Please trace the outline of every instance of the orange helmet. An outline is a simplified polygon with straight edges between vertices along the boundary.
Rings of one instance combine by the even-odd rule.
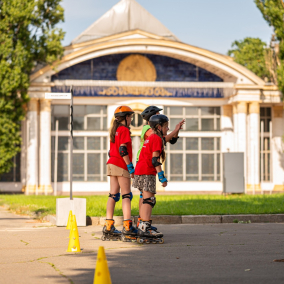
[[[133,114],[134,112],[130,107],[126,106],[120,106],[118,107],[117,107],[114,113],[114,116],[117,117],[122,117],[124,116]]]

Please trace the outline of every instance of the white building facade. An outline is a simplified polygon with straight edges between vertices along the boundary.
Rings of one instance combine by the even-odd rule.
[[[186,118],[185,128],[180,132],[177,144],[166,146],[167,159],[164,165],[169,184],[165,191],[221,192],[223,187],[223,173],[222,154],[228,152],[244,152],[245,188],[247,193],[265,190],[284,191],[283,120],[283,104],[281,100],[282,95],[274,85],[269,85],[250,71],[236,63],[229,57],[180,42],[173,34],[134,0],[122,0],[74,40],[65,49],[64,57],[54,66],[46,66],[34,72],[30,77],[31,83],[29,90],[30,98],[26,118],[22,123],[22,151],[15,159],[16,167],[0,178],[0,190],[5,191],[24,191],[29,194],[53,193],[54,184],[55,140],[55,125],[57,120],[59,125],[58,140],[58,156],[57,189],[59,194],[69,192],[69,109],[68,102],[63,100],[46,100],[44,96],[45,92],[67,92],[73,85],[74,93],[74,139],[73,190],[77,193],[92,193],[110,190],[105,167],[109,145],[109,130],[115,108],[120,105],[128,105],[136,112],[132,127],[133,145],[133,153],[135,158],[140,143],[139,139],[143,122],[140,114],[149,104],[161,107],[170,120],[170,131],[181,119]]]

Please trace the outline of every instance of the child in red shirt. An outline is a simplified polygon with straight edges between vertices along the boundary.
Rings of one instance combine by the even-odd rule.
[[[169,117],[159,114],[151,116],[149,122],[150,126],[154,133],[146,139],[144,143],[140,154],[138,163],[136,165],[133,187],[138,188],[143,194],[143,201],[140,212],[141,220],[138,227],[138,242],[150,241],[163,243],[163,234],[159,232],[151,226],[151,218],[152,208],[156,205],[156,200],[155,196],[156,192],[156,174],[158,173],[159,180],[162,184],[163,187],[166,187],[168,182],[161,167],[162,163],[165,159],[165,155],[163,137],[167,135]]]
[[[110,176],[110,189],[109,198],[107,204],[107,212],[105,227],[104,225],[102,240],[116,239],[115,240],[122,238],[124,240],[135,238],[137,231],[132,225],[131,214],[131,201],[133,197],[130,185],[130,181],[134,176],[134,168],[132,162],[132,144],[129,127],[132,119],[133,111],[129,106],[121,106],[116,109],[114,114],[115,118],[110,131],[110,144],[109,159],[107,162],[107,175]],[[122,206],[124,219],[122,232],[118,231],[114,226],[113,213],[114,213],[115,203],[120,200],[120,188],[122,195]]]

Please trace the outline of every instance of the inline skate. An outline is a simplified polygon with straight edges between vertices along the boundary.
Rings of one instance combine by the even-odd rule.
[[[141,220],[141,218],[139,215],[137,219],[136,229],[138,230],[139,224]],[[157,227],[152,226],[152,220],[149,220],[149,221],[151,225],[151,229],[155,231],[157,231]]]
[[[119,231],[115,228],[114,224],[114,220],[112,219],[106,219],[105,224],[103,228],[103,234],[101,238],[102,241],[116,241],[121,239],[121,231]]]
[[[121,239],[123,242],[136,242],[137,238],[137,229],[135,229],[132,225],[132,220],[124,220],[123,223],[123,228],[122,232]]]
[[[138,231],[137,236],[138,234],[137,241],[137,242],[141,244],[145,243],[148,244],[152,243],[154,244],[158,243],[159,244],[163,244],[164,242],[163,235],[162,233],[152,229],[150,221],[144,221],[140,220]]]

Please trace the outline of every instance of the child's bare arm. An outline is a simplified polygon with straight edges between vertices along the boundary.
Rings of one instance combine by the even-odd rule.
[[[133,163],[130,161],[129,155],[125,155],[124,157],[123,155],[123,160],[124,160],[127,166]],[[131,175],[131,178],[134,178],[134,172],[129,174]],[[126,148],[126,144],[122,144],[119,146],[125,146]],[[133,165],[132,166],[133,168]]]
[[[164,178],[165,178],[164,176],[164,172],[162,170],[161,164],[157,165],[155,168],[157,171],[159,177],[159,181],[160,179],[159,172],[163,177]],[[155,158],[153,157],[158,157],[157,162],[160,163],[160,157],[159,159],[160,153],[158,152],[153,152],[152,157]],[[160,181],[162,182],[162,186],[165,187],[167,186],[167,180],[165,179],[165,181],[164,182]]]

